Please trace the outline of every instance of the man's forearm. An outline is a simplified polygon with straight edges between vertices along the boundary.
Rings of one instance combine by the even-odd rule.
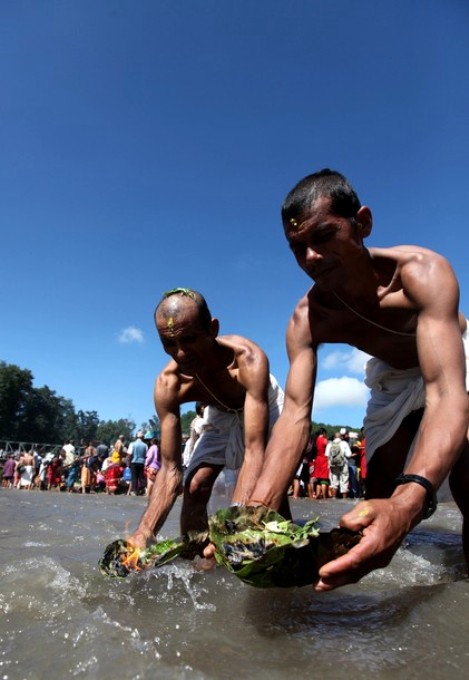
[[[310,421],[293,422],[281,416],[275,426],[266,450],[264,464],[259,478],[255,486],[250,500],[260,502],[274,509],[279,508],[289,487],[307,444],[310,430]]]
[[[421,423],[414,451],[406,467],[405,472],[426,475],[437,490],[440,486],[458,459],[467,437],[468,421],[468,413],[469,401],[465,404],[447,403],[441,403],[434,409],[427,407]]]
[[[163,465],[157,476],[150,495],[148,505],[140,520],[136,533],[142,532],[148,535],[156,535],[159,530],[164,523],[175,502],[179,492],[182,478],[182,472],[176,468],[166,470]]]
[[[240,470],[232,499],[233,503],[238,503],[245,504],[249,499],[254,489],[263,467],[264,451],[263,447],[257,450],[246,449],[243,464]]]

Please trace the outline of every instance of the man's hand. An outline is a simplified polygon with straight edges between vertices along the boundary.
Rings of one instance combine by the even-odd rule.
[[[388,499],[378,499],[361,502],[351,511],[342,517],[340,521],[340,526],[356,531],[362,531],[363,537],[358,545],[354,547],[345,555],[324,565],[319,571],[319,579],[315,586],[315,591],[327,591],[351,583],[355,583],[367,574],[375,569],[382,568],[388,565],[403,539],[411,528],[411,523],[408,511],[396,497]]]
[[[152,531],[151,530],[137,529],[126,541],[135,548],[144,549],[156,541]]]
[[[212,543],[210,543],[204,548],[203,553],[203,557],[207,559],[214,558],[215,553],[216,549],[215,545]]]

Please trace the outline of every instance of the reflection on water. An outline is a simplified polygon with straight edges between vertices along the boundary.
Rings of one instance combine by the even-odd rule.
[[[258,590],[244,584],[220,568],[212,572],[195,571],[191,562],[178,560],[155,571],[132,575],[124,580],[105,578],[96,567],[106,544],[134,528],[146,502],[141,498],[55,494],[0,490],[2,525],[0,531],[0,679],[43,678],[52,673],[59,678],[171,678],[180,679],[285,678],[292,674],[325,675],[338,680],[372,676],[379,678],[421,678],[466,677],[469,671],[466,637],[469,631],[469,597],[460,538],[460,515],[452,503],[441,503],[435,516],[412,533],[387,569],[372,573],[358,585],[318,595],[311,588]],[[332,527],[352,501],[311,502],[303,499],[293,505],[294,518],[303,519],[319,514],[324,530]],[[178,535],[179,500],[164,528],[163,536]],[[212,512],[227,501],[223,498],[214,498]]]

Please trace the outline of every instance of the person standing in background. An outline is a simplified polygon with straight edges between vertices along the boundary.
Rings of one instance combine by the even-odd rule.
[[[161,465],[159,457],[158,441],[157,437],[151,437],[151,444],[148,450],[145,461],[146,487],[146,496],[149,496],[159,470]]]
[[[144,472],[146,455],[147,455],[148,447],[144,440],[144,435],[143,431],[138,431],[135,440],[129,445],[128,454],[130,461],[130,465],[132,477],[130,493],[131,496],[136,496],[144,489],[146,485]]]

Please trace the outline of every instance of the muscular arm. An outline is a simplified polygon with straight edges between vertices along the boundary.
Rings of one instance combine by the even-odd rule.
[[[316,373],[316,352],[312,345],[307,313],[307,302],[305,297],[298,306],[289,324],[287,335],[287,345],[290,367],[286,385],[284,406],[281,414],[274,427],[266,449],[264,466],[258,481],[252,493],[252,500],[266,505],[274,509],[278,509],[291,482],[307,443],[311,425],[310,421]]]
[[[262,469],[269,418],[268,392],[269,382],[269,367],[267,358],[263,352],[255,352],[253,356],[247,356],[240,367],[239,379],[246,388],[246,392],[244,408],[244,425],[245,447],[244,459],[233,496],[233,502],[245,503],[249,498]]]
[[[465,358],[458,316],[458,306],[459,294],[457,284],[449,267],[444,262],[436,264],[437,274],[430,273],[425,286],[413,286],[415,300],[422,308],[419,318],[417,332],[417,345],[420,365],[426,389],[425,412],[421,423],[414,453],[405,472],[426,476],[438,489],[459,456],[466,437],[469,421],[469,404],[465,384]],[[437,277],[438,270],[442,270],[442,286],[436,286],[433,282]]]
[[[161,435],[161,445],[160,449],[161,467],[151,491],[147,507],[142,516],[135,532],[128,541],[138,547],[145,547],[154,537],[165,521],[179,493],[182,479],[182,463],[180,413],[174,376],[163,374],[156,381],[154,394],[156,410],[160,421]]]
[[[469,418],[469,405],[465,385],[465,362],[458,315],[458,286],[450,267],[443,258],[436,257],[425,265],[412,265],[402,274],[403,286],[407,296],[418,309],[417,342],[419,362],[426,388],[426,399],[424,415],[420,425],[413,454],[406,467],[405,473],[425,476],[437,489],[455,464],[461,452],[467,433]],[[320,572],[321,579],[316,587],[322,591],[356,581],[373,569],[387,565],[406,534],[421,520],[426,496],[425,490],[418,484],[410,483],[397,487],[390,499],[367,501],[358,505],[340,521],[342,525],[352,529],[362,529],[364,536],[360,544],[345,556],[324,566]]]

